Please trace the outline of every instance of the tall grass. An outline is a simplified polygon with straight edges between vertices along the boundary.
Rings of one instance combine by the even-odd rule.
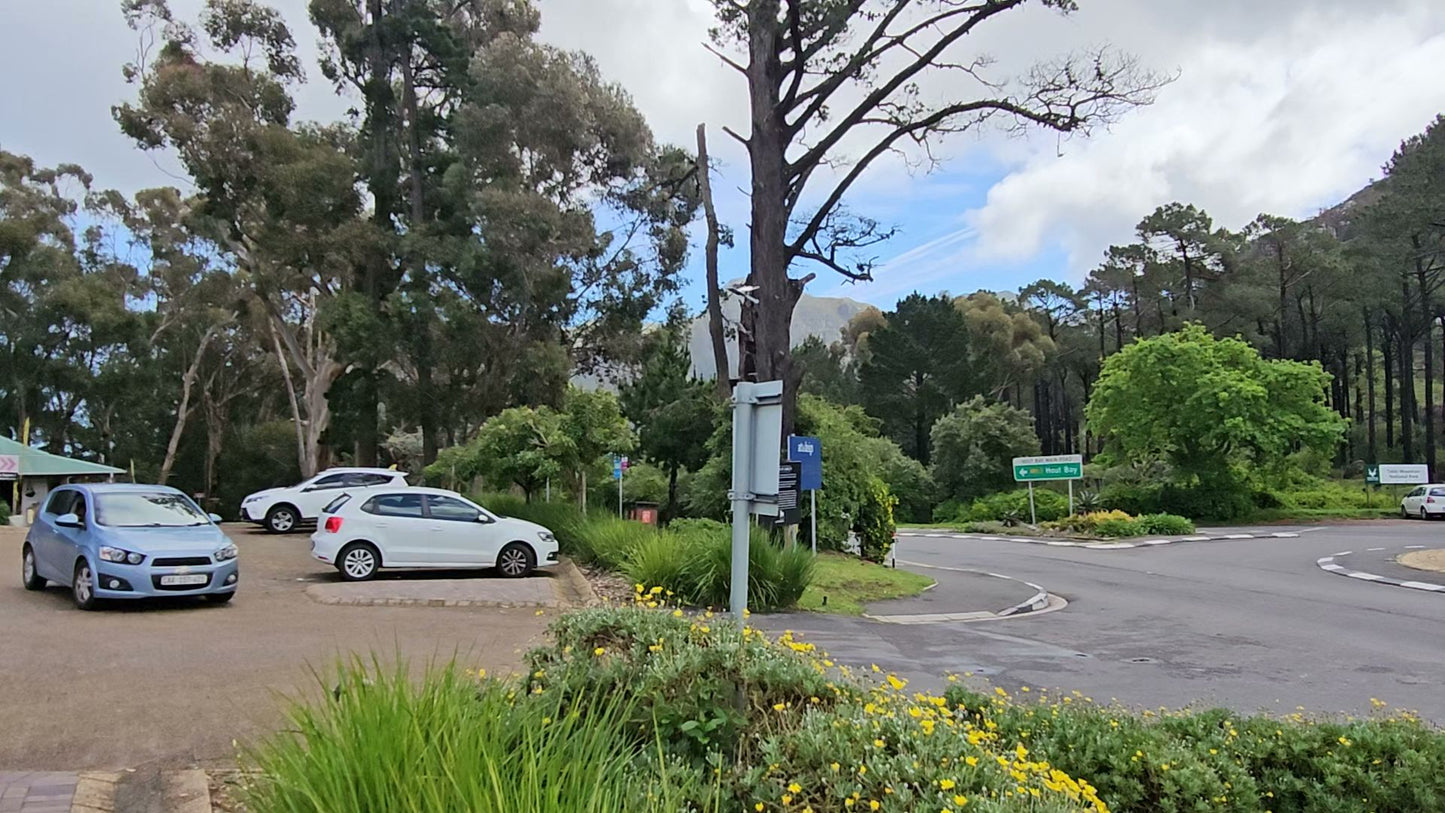
[[[291,732],[277,735],[247,755],[262,777],[246,790],[249,809],[279,813],[326,811],[469,811],[473,813],[602,813],[641,808],[648,794],[659,795],[652,780],[640,780],[635,767],[642,752],[623,727],[632,710],[614,696],[564,700],[544,694],[518,703],[516,684],[467,678],[454,664],[429,670],[420,683],[410,681],[405,663],[388,670],[355,662],[340,670],[339,686],[327,702],[296,706],[290,711]]]

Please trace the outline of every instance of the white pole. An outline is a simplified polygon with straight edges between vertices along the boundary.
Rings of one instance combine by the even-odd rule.
[[[550,484],[550,477],[546,479],[545,496],[545,500],[550,503],[551,499]]]
[[[746,404],[739,400],[738,389],[744,389],[751,397],[751,386],[740,383],[734,391],[733,416],[732,527],[732,551],[730,597],[729,609],[740,626],[746,613],[749,560],[749,528],[751,472],[753,465],[752,457],[753,415],[754,407],[750,396]]]
[[[816,490],[810,490],[810,523],[811,545],[812,551],[816,556],[817,550],[816,506]]]
[[[1029,497],[1031,517],[1031,525],[1037,525],[1036,512],[1034,494],[1034,486],[1031,480],[1028,485],[1029,487]]]
[[[1069,516],[1074,516],[1074,502],[1073,481],[1072,479],[1068,481],[1069,511]]]

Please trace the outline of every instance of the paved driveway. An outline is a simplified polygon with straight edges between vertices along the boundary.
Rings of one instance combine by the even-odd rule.
[[[1345,578],[1320,570],[1315,560],[1339,551],[1410,545],[1445,547],[1445,523],[1394,522],[1312,527],[1294,539],[1257,539],[1191,543],[1113,551],[1060,548],[1016,542],[904,536],[896,557],[901,562],[985,569],[1034,582],[1067,599],[1070,605],[1057,612],[1000,621],[883,627],[855,619],[795,616],[788,623],[842,660],[879,664],[935,685],[941,673],[974,671],[1007,686],[1055,687],[1146,707],[1215,704],[1242,710],[1294,711],[1297,704],[1319,712],[1369,713],[1371,697],[1421,712],[1429,719],[1445,724],[1445,695],[1438,689],[1445,672],[1445,595]]]
[[[341,656],[405,656],[416,669],[430,660],[452,658],[493,671],[515,669],[525,648],[538,641],[548,619],[529,609],[327,606],[306,597],[306,586],[334,579],[334,571],[309,558],[306,536],[271,537],[235,525],[226,529],[241,549],[242,582],[236,600],[225,607],[190,601],[126,604],[95,614],[75,610],[65,589],[53,587],[43,593],[29,593],[21,586],[19,561],[23,532],[0,527],[0,770],[62,770],[116,768],[152,763],[165,766],[230,762],[236,752],[232,743],[276,730],[282,721],[279,696],[316,688],[309,669],[329,667]]]

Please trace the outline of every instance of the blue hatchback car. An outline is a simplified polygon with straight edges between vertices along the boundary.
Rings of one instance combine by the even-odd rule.
[[[131,484],[65,485],[52,492],[28,533],[23,546],[22,576],[28,590],[41,590],[49,580],[69,587],[77,608],[92,611],[100,600],[172,596],[202,596],[215,603],[226,603],[234,597],[239,576],[236,547],[217,526],[218,517],[204,513],[186,494],[167,486]]]

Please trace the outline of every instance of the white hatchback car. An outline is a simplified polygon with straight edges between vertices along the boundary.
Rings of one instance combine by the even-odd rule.
[[[240,511],[243,520],[262,525],[271,533],[287,533],[295,530],[303,523],[315,521],[324,507],[344,491],[356,495],[382,488],[401,488],[407,485],[405,472],[376,468],[330,468],[295,486],[268,489],[251,494],[243,500]]]
[[[1417,517],[1421,519],[1431,519],[1445,516],[1445,484],[1428,484],[1415,487],[1402,498],[1401,505],[1401,517],[1406,518]]]
[[[558,542],[547,528],[527,521],[495,515],[452,491],[422,487],[342,494],[323,508],[316,532],[311,536],[313,557],[336,567],[344,579],[355,582],[373,578],[381,568],[438,569],[468,569],[495,568],[503,577],[518,578],[558,562]]]

